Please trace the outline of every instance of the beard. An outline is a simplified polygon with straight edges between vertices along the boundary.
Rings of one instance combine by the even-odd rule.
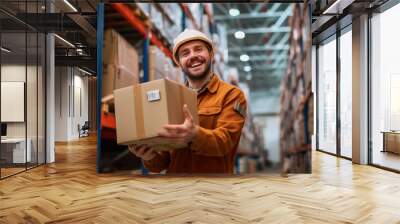
[[[211,60],[209,60],[205,62],[206,64],[205,70],[201,74],[195,75],[189,72],[189,69],[186,67],[182,68],[183,72],[188,79],[196,81],[205,79],[207,77],[211,70]]]

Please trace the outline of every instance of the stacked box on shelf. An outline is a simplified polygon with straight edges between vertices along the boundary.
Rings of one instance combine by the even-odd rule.
[[[291,27],[290,44],[288,67],[285,75],[282,80],[281,87],[282,92],[281,97],[281,109],[280,113],[281,121],[281,132],[280,136],[281,154],[284,158],[290,158],[283,161],[290,164],[284,164],[284,167],[288,167],[287,172],[311,172],[310,158],[307,158],[311,149],[310,142],[312,131],[312,124],[313,120],[312,116],[313,110],[311,90],[311,75],[309,63],[309,49],[310,39],[306,28],[310,25],[307,4],[295,4],[293,8],[293,15],[289,21],[289,26]]]
[[[103,67],[103,80],[102,97],[106,96],[111,95],[114,89],[122,88],[131,85],[139,83],[139,58],[137,52],[133,46],[127,41],[117,32],[111,29],[109,29],[104,32]]]
[[[175,81],[179,83],[183,83],[184,81],[183,73],[179,67],[175,67],[172,62],[170,58],[166,57],[164,54],[158,47],[154,46],[150,46],[149,49],[149,81],[166,78]]]

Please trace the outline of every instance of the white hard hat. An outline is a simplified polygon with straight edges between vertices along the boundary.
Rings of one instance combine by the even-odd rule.
[[[205,34],[197,30],[191,29],[186,29],[181,33],[174,39],[173,55],[173,59],[177,65],[178,63],[179,65],[179,61],[176,54],[177,54],[177,51],[181,45],[189,41],[198,40],[204,41],[205,42],[210,45],[212,53],[213,51],[214,53],[214,47],[211,39]]]

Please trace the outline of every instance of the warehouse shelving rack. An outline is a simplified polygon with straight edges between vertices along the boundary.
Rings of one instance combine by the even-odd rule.
[[[142,62],[143,74],[142,82],[149,81],[149,65],[148,61],[149,51],[149,46],[152,44],[157,47],[168,57],[172,59],[172,54],[171,50],[172,46],[171,42],[165,37],[161,33],[151,21],[149,17],[134,3],[129,4],[121,3],[111,3],[109,4],[99,3],[97,9],[97,97],[98,104],[97,117],[98,136],[97,143],[97,172],[100,173],[110,171],[102,159],[106,152],[102,148],[102,137],[114,140],[116,139],[115,128],[115,116],[111,113],[106,113],[102,112],[102,78],[103,72],[102,65],[104,38],[104,28],[113,28],[128,40],[132,45],[136,45],[135,41],[142,40],[143,42]],[[181,25],[182,31],[186,26],[186,20],[188,19],[193,23],[195,27],[201,29],[200,25],[196,23],[193,15],[189,9],[186,3],[179,3],[181,10]],[[206,12],[209,21],[213,21],[213,19],[208,5],[201,3],[200,8]],[[146,175],[147,171],[142,167],[142,173]]]
[[[290,45],[288,66],[286,74],[282,80],[281,86],[282,90],[281,97],[281,109],[280,113],[281,123],[281,129],[280,138],[282,163],[290,163],[283,166],[287,168],[289,172],[311,173],[311,136],[313,132],[313,96],[311,82],[310,54],[311,44],[311,40],[309,34],[309,26],[308,22],[312,20],[310,18],[309,4],[296,4],[293,9],[293,16],[291,19],[291,24],[292,30],[290,36]]]

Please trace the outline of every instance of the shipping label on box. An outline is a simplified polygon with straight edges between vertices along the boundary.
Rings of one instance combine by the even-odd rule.
[[[184,123],[183,105],[186,104],[191,112],[195,123],[198,124],[197,105],[197,93],[182,85],[170,80],[164,79],[154,81],[119,89],[114,91],[117,138],[117,143],[122,145],[135,144],[146,144],[155,146],[157,150],[163,150],[183,147],[186,145],[177,143],[174,139],[169,139],[158,137],[158,133],[163,130],[163,126],[167,124],[180,124]]]

